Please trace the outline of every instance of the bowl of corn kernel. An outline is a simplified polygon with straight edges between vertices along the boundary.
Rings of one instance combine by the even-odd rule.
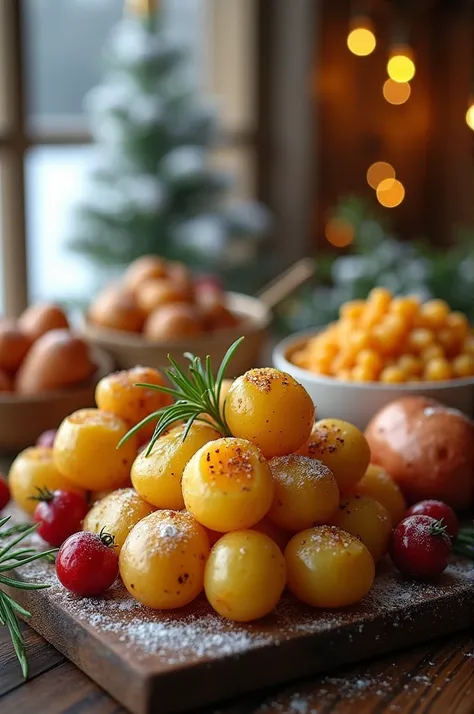
[[[441,300],[435,299],[422,302],[414,296],[396,297],[384,288],[374,288],[366,299],[347,302],[341,306],[338,320],[323,328],[291,336],[278,344],[273,353],[273,361],[276,367],[293,375],[310,393],[318,409],[318,419],[328,416],[344,419],[364,428],[374,413],[393,399],[412,394],[430,397],[462,411],[472,417],[474,406],[474,330],[464,314],[451,310],[448,304]]]

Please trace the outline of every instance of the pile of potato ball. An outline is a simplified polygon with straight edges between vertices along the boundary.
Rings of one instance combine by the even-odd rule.
[[[107,286],[91,304],[88,313],[88,319],[92,324],[105,328],[134,333],[141,333],[147,340],[158,341],[200,336],[219,330],[239,325],[239,318],[228,308],[226,294],[220,286],[213,281],[195,281],[184,264],[177,262],[169,262],[157,256],[148,255],[142,257],[131,263],[120,283]]]
[[[438,456],[406,450],[402,437],[388,442],[392,417],[384,411],[369,426],[366,436],[350,423],[336,419],[314,421],[315,408],[305,389],[294,378],[273,368],[252,369],[240,377],[222,384],[222,403],[232,436],[222,436],[213,423],[194,422],[184,439],[185,425],[177,424],[161,435],[148,454],[154,423],[151,419],[117,449],[124,436],[145,417],[171,404],[171,395],[151,388],[165,383],[162,374],[152,369],[139,367],[106,376],[96,387],[97,408],[77,411],[64,420],[56,433],[18,455],[11,468],[9,480],[13,500],[40,523],[39,534],[52,545],[61,545],[56,564],[59,581],[77,595],[100,595],[119,575],[131,596],[152,609],[176,609],[191,603],[202,591],[218,614],[235,621],[253,621],[273,611],[286,586],[297,599],[317,608],[343,607],[358,602],[371,588],[378,563],[389,550],[397,568],[416,577],[436,576],[447,566],[452,538],[439,518],[458,523],[449,505],[432,501],[408,518],[404,493],[382,465],[388,463],[411,497],[444,496],[459,508],[472,504],[474,469],[473,424],[465,417],[428,400],[397,402],[390,409],[406,409],[421,443],[429,443],[434,428],[446,453],[436,479],[422,466]],[[462,440],[469,463],[460,462],[445,440],[451,438],[457,450]],[[371,449],[381,466],[371,464]],[[136,387],[137,382],[150,384],[150,388]]]

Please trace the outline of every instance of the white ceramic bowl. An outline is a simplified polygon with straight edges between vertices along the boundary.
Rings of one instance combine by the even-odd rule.
[[[342,419],[352,423],[363,430],[377,411],[390,402],[398,398],[409,395],[418,395],[438,400],[450,407],[457,408],[472,418],[474,409],[474,378],[459,379],[454,381],[424,383],[402,384],[362,383],[342,381],[330,377],[320,376],[297,366],[290,361],[292,354],[303,346],[306,341],[318,332],[314,330],[310,332],[298,333],[280,342],[273,351],[273,363],[275,367],[290,374],[306,388],[316,406],[318,419],[330,417]]]

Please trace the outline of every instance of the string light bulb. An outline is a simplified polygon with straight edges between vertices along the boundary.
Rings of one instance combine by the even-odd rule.
[[[387,71],[389,76],[394,82],[401,83],[405,83],[409,82],[413,79],[416,70],[413,53],[411,49],[408,45],[404,44],[405,45],[394,45],[391,49],[389,59],[387,65]]]
[[[470,129],[474,131],[474,99],[471,99],[469,106],[466,113],[465,118],[467,124]]]
[[[405,189],[402,183],[398,179],[388,178],[381,181],[377,187],[376,194],[377,199],[382,206],[389,208],[393,208],[401,204],[405,196]]]
[[[352,243],[355,236],[355,232],[353,224],[345,218],[336,216],[329,219],[325,227],[325,236],[329,243],[335,247],[342,248],[346,247]]]
[[[406,102],[410,96],[411,92],[411,85],[407,82],[397,82],[390,78],[388,78],[383,85],[383,95],[386,101],[394,105],[400,105]]]
[[[373,52],[376,46],[376,38],[373,25],[369,17],[359,16],[351,20],[349,32],[347,38],[347,46],[352,53],[358,56],[368,56]]]
[[[377,161],[368,168],[366,176],[368,183],[375,191],[383,181],[387,181],[394,180],[396,175],[395,170],[390,163],[382,161]]]

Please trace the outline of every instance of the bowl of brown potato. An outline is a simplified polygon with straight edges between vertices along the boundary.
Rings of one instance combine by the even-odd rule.
[[[210,355],[214,365],[219,364],[228,348],[238,337],[245,336],[245,340],[233,358],[230,369],[235,376],[257,364],[271,319],[271,310],[263,300],[243,294],[226,292],[216,284],[195,281],[184,264],[149,255],[132,262],[119,283],[110,284],[93,300],[82,320],[82,333],[89,343],[106,351],[113,359],[117,368],[128,369],[140,364],[160,369],[168,365],[168,355],[171,351],[178,361],[185,351],[203,357]]]
[[[93,405],[95,384],[112,369],[112,359],[98,347],[91,348],[83,337],[72,332],[66,314],[59,306],[47,303],[30,305],[17,320],[0,318],[0,452],[13,453],[30,445],[45,431],[56,428],[65,416],[77,409]]]

